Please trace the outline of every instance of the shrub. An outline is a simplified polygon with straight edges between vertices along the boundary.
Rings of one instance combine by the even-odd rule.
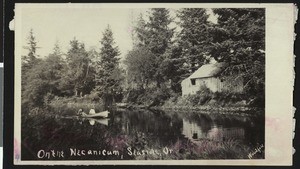
[[[155,90],[151,95],[150,93],[150,97],[152,101],[152,105],[155,106],[159,106],[163,104],[166,100],[170,98],[171,94],[171,92],[168,88],[164,87],[162,87],[157,90]]]
[[[213,95],[213,93],[209,88],[204,85],[200,86],[200,87],[199,91],[195,92],[197,93],[193,95],[189,95],[187,98],[192,104],[193,106],[198,105],[202,105],[208,102],[212,99]]]
[[[155,106],[159,106],[161,105],[173,95],[174,97],[175,93],[174,95],[171,90],[165,87],[158,88],[155,87],[144,89],[128,89],[125,95],[126,97],[122,100],[125,102],[132,103],[140,105]]]
[[[229,91],[224,91],[220,92],[216,92],[213,97],[213,99],[217,101],[217,103],[220,103],[220,105],[240,106],[246,106],[247,104],[246,105],[247,100],[252,100],[246,94],[242,93],[232,93]]]
[[[131,88],[133,89],[127,89],[125,93],[125,98],[124,96],[123,102],[134,103],[136,103],[138,99],[139,96],[144,94],[144,90],[142,89],[137,89]]]
[[[214,96],[214,94],[210,89],[205,86],[201,86],[199,90],[199,91],[196,92],[196,94],[184,96],[179,96],[181,95],[174,93],[170,93],[171,97],[166,101],[165,102],[164,106],[167,107],[171,107],[175,105],[178,106],[197,106],[206,104],[210,102],[210,100],[212,100]]]

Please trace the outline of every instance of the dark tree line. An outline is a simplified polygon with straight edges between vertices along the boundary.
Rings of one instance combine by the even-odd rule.
[[[78,97],[82,97],[85,95],[94,94],[96,99],[101,97],[105,101],[121,92],[121,80],[123,79],[118,59],[119,53],[118,47],[115,46],[113,38],[113,34],[109,26],[103,33],[103,37],[100,42],[101,42],[100,53],[98,53],[94,50],[87,51],[84,44],[75,38],[70,41],[70,47],[66,54],[62,53],[58,43],[55,44],[53,52],[44,58],[40,58],[36,53],[37,47],[37,43],[32,30],[30,31],[26,48],[28,51],[28,55],[22,57],[22,104],[26,107],[31,109],[35,107],[40,107],[44,106],[56,96],[61,97],[69,97],[73,96]]]
[[[265,9],[225,8],[211,9],[217,17],[217,23],[210,22],[206,9],[192,8],[177,9],[175,18],[171,18],[169,9],[161,8],[154,8],[149,10],[149,15],[145,17],[140,15],[135,25],[133,37],[134,44],[133,49],[126,54],[125,61],[125,71],[119,65],[120,52],[113,39],[113,33],[109,26],[103,33],[103,37],[100,41],[99,53],[94,50],[87,51],[84,44],[75,38],[70,41],[70,47],[67,53],[62,53],[58,44],[54,46],[52,53],[42,59],[37,54],[37,42],[31,29],[29,34],[27,46],[28,54],[22,57],[22,102],[30,107],[42,106],[56,96],[65,97],[91,95],[102,99],[106,102],[119,101],[133,89],[144,90],[151,89],[151,98],[156,93],[170,92],[181,95],[181,81],[203,65],[208,63],[213,59],[219,62],[224,62],[228,65],[221,75],[231,79],[243,78],[246,91],[250,97],[264,97],[265,69]],[[163,95],[164,100],[170,95]]]

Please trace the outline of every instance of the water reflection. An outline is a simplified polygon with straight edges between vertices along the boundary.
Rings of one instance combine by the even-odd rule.
[[[183,127],[182,134],[193,141],[201,139],[206,139],[218,141],[224,141],[230,139],[235,139],[244,140],[245,138],[245,129],[243,128],[235,128],[237,127],[229,128],[224,128],[220,126],[216,126],[212,123],[211,125],[206,125],[208,124],[199,125],[199,123],[192,122],[188,120],[184,119],[183,120]]]
[[[109,118],[98,119],[94,118],[86,118],[92,126],[96,124],[94,123],[98,123],[102,125],[108,126],[109,122]]]
[[[36,152],[41,149],[66,149],[73,147],[80,149],[111,149],[120,151],[120,154],[125,153],[127,147],[132,147],[137,150],[148,148],[177,147],[181,150],[179,143],[188,141],[195,142],[201,142],[201,140],[226,141],[232,139],[238,140],[242,142],[246,145],[256,145],[264,142],[264,123],[262,118],[245,117],[229,115],[205,114],[198,112],[188,112],[190,113],[174,112],[150,111],[145,110],[139,111],[127,110],[125,111],[112,111],[109,118],[100,119],[90,118],[46,118],[33,117],[22,120],[22,159],[37,159]],[[120,157],[99,156],[95,157],[84,156],[82,157],[67,157],[68,160],[74,159],[78,160],[95,159],[107,160],[120,159]],[[135,157],[124,155],[123,159],[134,159]]]
[[[264,134],[263,130],[264,126],[263,119],[256,118],[252,117],[235,116],[231,115],[225,115],[211,114],[211,115],[195,113],[194,115],[193,113],[183,118],[183,127],[182,134],[188,138],[193,141],[205,139],[217,141],[224,141],[232,139],[242,141],[254,145],[258,142],[262,143]],[[258,136],[254,134],[260,134]]]

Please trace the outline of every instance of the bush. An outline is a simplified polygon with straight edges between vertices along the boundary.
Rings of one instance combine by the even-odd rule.
[[[132,88],[134,89],[127,89],[125,93],[125,98],[124,96],[123,102],[132,103],[136,103],[138,99],[139,95],[140,95],[144,94],[144,90],[142,89],[136,89]]]
[[[166,101],[165,102],[164,107],[171,107],[175,105],[178,106],[197,106],[206,104],[210,102],[213,98],[214,94],[210,89],[205,86],[201,86],[199,90],[199,91],[196,92],[196,94],[184,96],[183,97],[178,94],[172,93],[171,92],[171,97]]]
[[[228,91],[224,91],[220,92],[216,92],[213,97],[214,100],[221,105],[239,106],[247,106],[246,101],[250,99],[243,93],[232,93]]]
[[[169,89],[165,87],[163,87],[159,88],[160,89],[154,91],[153,94],[150,94],[150,97],[152,101],[152,106],[158,106],[163,105],[165,101],[171,97],[171,90],[169,90]]]
[[[154,88],[140,89],[128,89],[125,95],[126,96],[123,100],[124,102],[138,104],[138,105],[155,106],[159,106],[161,105],[173,95],[174,95],[171,90],[165,87],[157,88],[156,88],[152,87]]]
[[[261,98],[260,100],[259,98],[253,99],[249,98],[248,96],[243,93],[232,93],[229,91],[215,92],[215,93],[205,86],[201,86],[199,90],[196,94],[184,96],[172,97],[165,102],[164,106],[167,107],[171,107],[175,105],[178,106],[198,106],[202,105],[217,106],[238,106],[259,105],[259,103],[263,104],[264,103]]]
[[[197,93],[193,95],[188,95],[187,99],[190,101],[193,106],[198,105],[203,105],[210,101],[211,100],[213,96],[213,92],[208,88],[204,85],[200,87],[199,91],[195,92]]]

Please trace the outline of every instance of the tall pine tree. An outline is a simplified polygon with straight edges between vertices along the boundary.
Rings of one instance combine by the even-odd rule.
[[[152,8],[150,12],[149,21],[146,25],[147,31],[147,37],[145,40],[145,44],[150,51],[156,56],[155,63],[156,72],[155,73],[155,77],[157,85],[159,88],[164,81],[164,76],[162,72],[163,68],[161,64],[165,59],[164,55],[167,49],[171,44],[171,40],[173,36],[174,32],[174,28],[169,27],[172,20],[169,13],[169,10],[164,8]]]
[[[31,69],[38,64],[39,61],[37,53],[37,43],[36,38],[34,35],[33,29],[30,29],[29,34],[27,38],[27,41],[26,46],[23,47],[28,50],[28,54],[24,56],[22,56],[21,74],[21,79],[22,79],[21,83],[22,93],[22,97],[23,97],[25,89],[25,87],[27,84],[28,80],[28,76],[30,69]]]
[[[67,66],[66,62],[62,59],[63,54],[60,47],[58,42],[57,41],[54,45],[53,52],[47,57],[46,57],[44,61],[45,61],[46,65],[47,71],[44,72],[49,85],[49,93],[52,94],[57,95],[61,95],[60,87],[60,83],[62,79],[64,73],[63,71],[66,66],[67,68]]]
[[[37,45],[36,37],[34,35],[33,29],[30,29],[29,34],[27,38],[27,45],[23,47],[28,50],[28,54],[24,56],[22,56],[22,71],[25,72],[33,67],[38,61],[37,48],[38,48]]]
[[[89,69],[90,60],[88,56],[88,54],[85,49],[85,45],[74,38],[71,42],[70,40],[70,45],[71,47],[67,53],[66,60],[68,65],[67,72],[67,73],[64,78],[65,80],[61,83],[66,92],[67,90],[66,94],[72,94],[76,96],[81,96],[85,94],[83,91],[87,87],[87,73]]]
[[[99,59],[96,64],[96,72],[95,81],[96,83],[95,90],[98,94],[104,100],[106,107],[112,103],[118,93],[120,93],[121,87],[121,81],[119,63],[119,59],[118,57],[120,54],[118,47],[115,44],[112,31],[109,25],[106,29],[103,34],[103,37],[101,41],[101,45]]]
[[[208,31],[209,29],[208,15],[206,14],[206,10],[201,8],[185,8],[178,11],[177,15],[180,20],[179,25],[181,28],[179,35],[179,44],[182,48],[182,57],[185,58],[188,70],[186,70],[188,74],[192,73],[198,69],[201,65],[208,63],[209,59],[208,47],[211,39],[211,36]]]
[[[26,72],[26,79],[23,79],[27,82],[21,85],[25,89],[22,92],[22,104],[23,108],[28,109],[24,112],[30,112],[33,108],[47,106],[50,100],[55,96],[61,96],[61,91],[59,88],[59,84],[62,80],[63,68],[67,65],[61,57],[59,46],[55,45],[53,52],[43,59],[40,59],[39,62]]]
[[[161,71],[164,76],[170,83],[170,88],[176,93],[180,93],[181,91],[181,82],[185,77],[186,79],[187,70],[188,68],[186,63],[186,59],[182,57],[183,49],[179,44],[178,41],[175,41],[167,50],[164,55],[165,55],[165,59],[164,60],[161,64]]]
[[[211,29],[211,34],[214,35],[212,42],[211,54],[218,62],[226,62],[228,66],[223,73],[224,76],[238,78],[243,77],[245,87],[249,95],[262,97],[264,93],[265,75],[265,26],[265,9],[229,8],[221,8],[219,9],[213,9],[213,11],[218,17],[218,24]]]
[[[136,26],[134,28],[134,40],[133,38],[134,44],[134,48],[143,46],[144,48],[146,44],[146,42],[147,40],[149,35],[148,32],[146,25],[146,23],[144,19],[143,20],[143,16],[144,15],[140,14],[137,21]]]

